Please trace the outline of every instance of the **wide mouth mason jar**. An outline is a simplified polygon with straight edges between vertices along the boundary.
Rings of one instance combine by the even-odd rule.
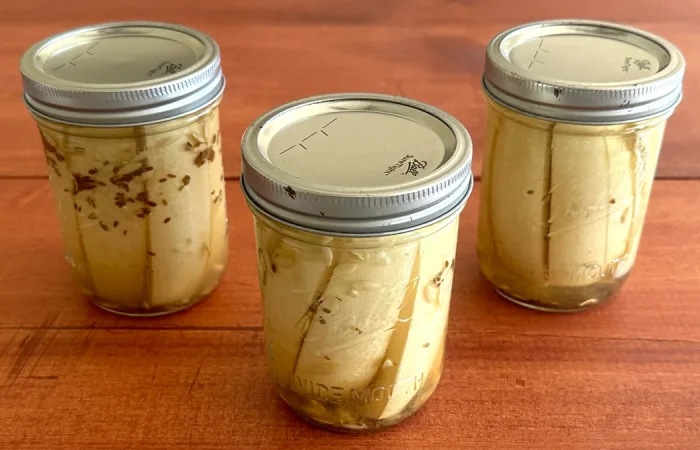
[[[242,140],[243,170],[242,189],[254,214],[260,287],[263,299],[265,339],[272,375],[280,395],[298,414],[315,424],[337,430],[373,430],[397,423],[417,410],[433,392],[440,378],[455,262],[459,215],[472,190],[472,146],[468,133],[456,119],[433,107],[403,98],[374,94],[335,94],[299,100],[266,113],[249,127]]]
[[[561,20],[522,25],[499,34],[489,43],[483,85],[488,104],[487,141],[483,161],[477,247],[481,270],[501,295],[523,306],[546,311],[577,311],[600,304],[618,290],[634,265],[667,119],[680,101],[685,60],[674,46],[658,37],[636,29],[609,23]]]
[[[188,28],[162,23],[130,22],[90,26],[49,37],[30,48],[20,61],[27,105],[38,124],[65,245],[65,255],[84,293],[103,309],[126,315],[155,315],[173,312],[190,306],[208,294],[218,282],[227,264],[227,221],[218,108],[224,88],[218,45],[208,36]]]

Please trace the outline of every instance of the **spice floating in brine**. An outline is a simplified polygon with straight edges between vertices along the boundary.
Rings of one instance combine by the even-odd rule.
[[[481,270],[502,296],[531,308],[553,311],[574,311],[589,308],[606,300],[619,289],[634,264],[667,119],[680,100],[684,62],[679,50],[654,35],[618,25],[591,21],[552,21],[518,27],[500,34],[489,44],[484,84],[488,104],[487,139],[483,162],[477,248]]]
[[[367,430],[385,428],[411,415],[430,397],[440,379],[458,232],[458,216],[471,191],[471,144],[466,131],[455,119],[424,104],[390,96],[342,94],[302,100],[266,114],[249,128],[243,140],[243,189],[255,216],[259,282],[263,298],[265,338],[272,375],[280,395],[296,412],[317,425],[341,430]],[[412,182],[409,194],[401,190]]]
[[[22,66],[27,104],[38,122],[65,243],[66,255],[83,289],[99,307],[118,313],[133,315],[154,315],[176,311],[196,303],[215,287],[227,263],[226,204],[212,201],[208,193],[214,190],[225,196],[218,108],[224,85],[217,45],[207,36],[186,28],[164,24],[130,22],[94,26],[51,37],[31,48],[24,56]],[[113,58],[114,53],[129,54],[134,47],[153,52],[132,57],[126,65]],[[91,91],[91,103],[87,103],[80,90]],[[181,70],[180,85],[168,87]],[[165,52],[170,60],[158,63]],[[64,98],[74,98],[69,108]],[[205,155],[199,159],[193,153]]]

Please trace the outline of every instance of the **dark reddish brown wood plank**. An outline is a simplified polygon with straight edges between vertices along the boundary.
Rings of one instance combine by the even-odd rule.
[[[316,449],[341,448],[350,450],[371,448],[396,449],[477,448],[481,449],[564,448],[647,449],[694,448],[700,438],[698,419],[700,415],[700,342],[614,338],[583,338],[454,330],[448,336],[446,364],[440,386],[426,406],[407,422],[380,434],[351,435],[331,433],[312,427],[292,414],[278,398],[267,375],[260,330],[33,330],[0,330],[0,429],[0,447],[11,449],[170,449],[293,448]]]
[[[479,82],[483,64],[485,43],[498,31],[519,23],[547,18],[576,17],[604,19],[634,25],[660,34],[680,46],[689,61],[685,99],[670,124],[658,172],[660,177],[700,177],[699,114],[694,105],[700,102],[700,87],[691,81],[700,78],[700,68],[696,62],[700,57],[700,3],[693,0],[673,0],[556,2],[516,3],[508,1],[392,0],[358,2],[354,0],[242,1],[129,0],[116,2],[61,1],[59,5],[53,0],[29,0],[21,2],[4,2],[0,9],[3,38],[0,42],[0,100],[0,134],[6,138],[0,156],[0,176],[45,176],[45,170],[34,125],[22,103],[18,61],[22,52],[40,37],[76,26],[98,22],[134,19],[173,21],[197,27],[213,35],[221,45],[228,87],[222,113],[228,175],[236,176],[240,171],[239,137],[245,128],[257,115],[283,102],[314,94],[344,91],[374,91],[408,96],[431,103],[451,113],[464,122],[476,141],[475,172],[480,174],[480,158],[484,134],[484,107]]]
[[[696,264],[700,259],[700,212],[695,206],[700,195],[700,181],[676,181],[658,180],[654,187],[638,260],[630,278],[620,294],[609,303],[584,313],[565,315],[555,315],[531,312],[501,299],[491,289],[480,275],[475,255],[475,241],[479,191],[478,184],[462,216],[450,326],[450,330],[594,338],[669,340],[700,340],[700,286]],[[146,320],[123,318],[105,313],[91,306],[74,287],[62,255],[62,246],[47,180],[0,180],[0,210],[9,212],[0,216],[0,305],[0,329],[14,329],[19,327],[102,328],[259,329],[262,321],[255,263],[256,255],[251,217],[236,181],[228,181],[231,256],[228,269],[220,286],[210,298],[186,312],[165,317]]]

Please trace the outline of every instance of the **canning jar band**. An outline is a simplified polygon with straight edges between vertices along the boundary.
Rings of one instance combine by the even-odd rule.
[[[470,173],[469,178],[465,181],[466,185],[459,198],[452,202],[448,210],[440,215],[439,211],[445,211],[445,203],[439,202],[419,212],[426,218],[424,222],[400,229],[400,224],[393,221],[389,231],[371,231],[367,232],[355,231],[344,231],[353,228],[349,225],[355,222],[355,228],[360,226],[364,229],[380,230],[389,226],[385,224],[390,219],[360,220],[354,221],[350,220],[343,220],[323,219],[323,223],[332,224],[332,227],[324,228],[316,228],[310,225],[310,222],[322,222],[315,218],[311,218],[303,224],[296,223],[289,219],[290,214],[287,210],[278,207],[262,199],[246,187],[243,175],[240,179],[240,185],[249,206],[256,212],[274,221],[279,222],[292,228],[310,233],[341,237],[378,237],[395,235],[413,231],[432,225],[450,216],[460,214],[472,192],[474,183],[473,174]],[[405,217],[405,222],[414,222],[416,213]]]
[[[25,94],[22,99],[32,115],[54,122],[84,127],[107,128],[142,126],[160,123],[184,117],[206,108],[215,103],[222,97],[226,86],[226,79],[222,76],[220,84],[209,86],[207,91],[199,93],[205,99],[203,103],[193,104],[190,96],[183,97],[179,100],[140,111],[132,110],[133,117],[141,119],[137,121],[125,121],[116,117],[123,117],[125,110],[109,112],[99,111],[86,111],[72,110],[71,115],[76,118],[85,120],[74,121],[61,118],[60,110],[65,112],[65,108],[56,108],[44,103],[37,102]],[[165,111],[169,111],[173,114],[163,117]]]
[[[682,98],[682,91],[680,85],[673,95],[669,95],[667,104],[664,109],[658,110],[658,104],[651,105],[655,107],[643,110],[633,116],[624,116],[624,120],[618,118],[621,110],[615,109],[606,110],[585,108],[560,107],[550,106],[517,97],[497,88],[489,83],[486,78],[482,76],[482,91],[494,102],[506,108],[527,116],[551,122],[587,125],[607,125],[631,123],[651,119],[669,114],[677,107]],[[640,105],[636,105],[634,109],[640,109]],[[654,112],[645,114],[644,113],[650,110]],[[494,91],[498,92],[497,96]]]

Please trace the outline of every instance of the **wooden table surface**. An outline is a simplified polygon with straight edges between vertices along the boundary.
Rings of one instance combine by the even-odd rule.
[[[584,2],[455,0],[289,0],[245,1],[123,0],[104,3],[72,0],[25,0],[0,4],[0,134],[4,139],[0,160],[0,449],[229,449],[233,448],[456,449],[537,449],[700,448],[700,158],[700,63],[700,4],[695,0],[588,0]],[[251,219],[235,181],[240,171],[238,140],[246,125],[260,113],[283,102],[312,94],[342,91],[374,91],[399,94],[431,103],[462,119],[476,141],[475,172],[479,175],[484,128],[484,107],[479,86],[486,42],[499,30],[525,21],[565,17],[593,18],[628,23],[662,35],[682,48],[688,61],[684,101],[670,121],[636,267],[621,293],[604,306],[580,314],[556,315],[528,311],[498,298],[479,274],[474,251],[479,185],[463,214],[444,371],[440,386],[426,406],[403,424],[379,434],[343,435],[316,429],[292,414],[277,397],[266,369]],[[184,313],[148,320],[117,317],[98,310],[81,297],[70,280],[36,129],[22,103],[18,59],[25,48],[47,34],[90,23],[128,19],[172,21],[200,28],[214,36],[221,46],[228,87],[222,111],[228,181],[231,258],[228,271],[218,290],[206,301]]]

